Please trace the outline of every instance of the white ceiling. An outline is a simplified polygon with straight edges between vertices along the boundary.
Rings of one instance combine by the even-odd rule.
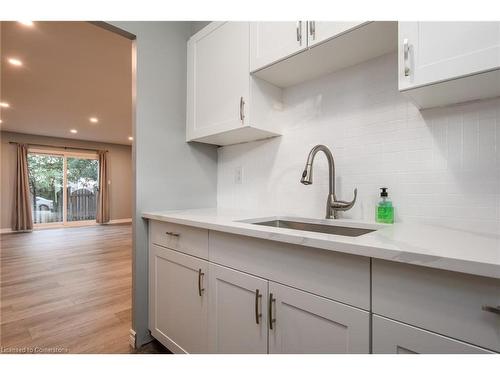
[[[87,22],[35,22],[33,27],[27,27],[15,22],[1,22],[1,101],[10,103],[10,108],[0,108],[1,130],[32,134],[123,144],[130,144],[128,137],[132,135],[132,41]],[[20,68],[7,63],[7,58],[19,58],[24,63]],[[93,125],[89,120],[90,117],[97,117],[100,121]],[[70,133],[70,129],[77,129],[77,134]]]

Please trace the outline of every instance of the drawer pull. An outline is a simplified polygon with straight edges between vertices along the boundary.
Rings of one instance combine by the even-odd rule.
[[[245,115],[244,111],[245,111],[244,107],[245,105],[245,101],[243,97],[240,97],[240,120],[242,124],[244,123]]]
[[[498,314],[500,315],[500,306],[494,307],[495,306],[483,305],[482,308],[483,311],[489,312],[493,313]]]
[[[311,35],[313,42],[315,39],[315,35],[316,37],[315,30],[315,21],[309,21],[308,26],[309,24],[309,29],[310,37]]]
[[[302,46],[302,21],[297,21],[296,24],[296,39],[300,46]]]
[[[403,50],[404,70],[404,76],[407,77],[410,75],[409,57],[410,53],[410,48],[408,39],[404,39],[403,44]]]
[[[168,231],[164,233],[166,233],[166,235],[176,237],[180,237],[180,234],[179,233],[169,232]]]
[[[273,318],[272,311],[272,305],[276,300],[277,299],[273,298],[273,293],[270,293],[269,298],[269,305],[268,309],[269,321],[269,329],[272,330],[273,330],[273,323],[277,322],[276,321],[276,318]]]
[[[255,296],[255,314],[256,324],[258,325],[260,324],[260,320],[259,319],[262,315],[262,313],[259,313],[259,298],[263,297],[262,296],[259,292],[259,289],[256,289]]]
[[[200,298],[202,296],[202,292],[206,291],[205,290],[202,286],[202,278],[204,275],[201,268],[198,271],[198,289]]]

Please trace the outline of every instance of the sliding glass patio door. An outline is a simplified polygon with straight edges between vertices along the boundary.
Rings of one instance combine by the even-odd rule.
[[[64,157],[61,155],[37,153],[28,153],[28,160],[29,182],[31,196],[33,220],[34,224],[63,223],[63,197],[64,175]]]
[[[99,163],[96,154],[79,154],[68,152],[60,153],[50,153],[38,150],[30,150],[28,157],[28,165],[33,217],[35,226],[45,226],[61,224],[66,225],[85,222],[94,222],[96,218],[99,180]]]

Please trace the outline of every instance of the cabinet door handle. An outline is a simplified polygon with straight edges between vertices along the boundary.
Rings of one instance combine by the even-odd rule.
[[[269,305],[268,309],[269,321],[269,329],[272,330],[273,330],[273,323],[277,322],[276,321],[276,318],[273,318],[272,311],[272,305],[276,300],[277,299],[273,298],[273,293],[270,293],[269,298]]]
[[[483,311],[494,313],[500,315],[500,306],[494,307],[495,306],[483,305],[482,308]]]
[[[315,21],[309,21],[308,23],[309,29],[309,33],[313,41],[315,40]]]
[[[198,289],[200,298],[202,296],[202,292],[206,291],[205,290],[202,286],[202,278],[204,275],[201,268],[198,271]]]
[[[180,237],[180,234],[178,233],[171,232],[167,231],[166,233],[165,231],[166,235],[176,237]]]
[[[243,97],[240,97],[240,120],[243,124],[244,123],[245,113],[244,115],[244,110],[245,102]]]
[[[403,50],[404,70],[404,74],[407,78],[410,74],[409,57],[410,53],[410,49],[409,42],[407,38],[406,37],[403,41]]]
[[[296,24],[296,37],[298,43],[299,41],[299,45],[302,45],[302,21],[297,21]]]
[[[260,318],[262,315],[262,313],[259,313],[259,299],[263,296],[259,293],[259,289],[256,289],[255,296],[255,317],[257,326],[259,323],[260,325]]]

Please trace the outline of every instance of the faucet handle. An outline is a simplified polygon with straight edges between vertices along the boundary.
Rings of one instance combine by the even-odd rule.
[[[332,208],[335,210],[340,211],[344,211],[348,210],[353,207],[356,201],[357,197],[357,188],[355,188],[354,191],[354,196],[353,200],[349,202],[340,200],[338,201],[336,200],[332,202]]]

